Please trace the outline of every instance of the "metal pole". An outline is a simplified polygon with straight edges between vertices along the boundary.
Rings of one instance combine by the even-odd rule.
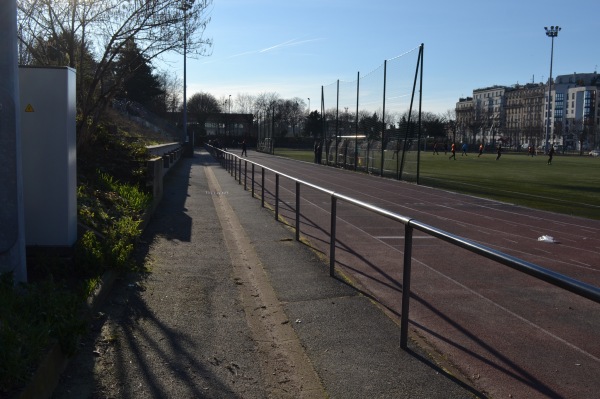
[[[420,71],[420,75],[419,103],[418,125],[419,133],[419,141],[421,137],[421,126],[422,122],[421,118],[422,114],[422,102],[423,80],[423,62],[424,48],[424,44],[421,44],[421,51],[419,52],[421,67]],[[416,183],[419,184],[420,172],[420,153],[421,155],[420,148],[417,153],[417,172]]]
[[[255,166],[253,162],[251,169],[252,176],[251,181],[251,193],[252,197],[254,197],[255,187]]]
[[[356,109],[355,128],[355,132],[354,165],[354,170],[357,170],[358,152],[358,147],[357,143],[358,137],[358,129],[359,119],[358,121],[359,115],[359,88],[360,76],[360,72],[358,72],[357,75],[357,90]]]
[[[187,129],[187,93],[186,95],[187,83],[186,79],[187,77],[187,41],[187,12],[191,5],[189,0],[183,0],[182,8],[184,15],[184,52],[183,91],[183,142],[186,142],[188,140]]]
[[[300,182],[296,181],[295,186],[296,184],[296,216],[295,214],[296,220],[295,219],[296,224],[296,241],[300,241],[300,186],[301,188]]]
[[[337,81],[336,108],[336,118],[335,139],[335,155],[334,162],[335,162],[334,166],[337,167],[338,161],[338,145],[339,139],[338,141],[339,131],[339,78]]]
[[[335,257],[336,235],[337,203],[337,199],[333,194],[331,197],[331,205],[330,238],[330,276],[333,277],[335,276]]]
[[[264,207],[265,197],[265,171],[264,166],[261,170],[261,177],[262,181],[261,186],[261,207]]]
[[[423,49],[423,45],[422,43],[419,52],[419,56],[417,62],[414,79],[409,110],[408,116],[407,125],[403,146],[403,150],[402,157],[400,163],[400,168],[398,172],[398,180],[402,179],[403,170],[405,161],[405,155],[408,149],[408,141],[411,123],[411,119],[414,99],[416,87],[417,80],[419,75],[419,69],[421,61],[421,56]]]
[[[383,176],[384,171],[385,149],[385,129],[386,125],[385,120],[386,93],[386,89],[387,67],[387,59],[384,62],[384,70],[383,93],[383,100],[382,123],[382,128],[381,141],[382,139],[381,148],[381,159],[380,176],[384,177]]]
[[[248,190],[247,189],[247,161],[245,161],[244,166],[244,191]]]
[[[549,150],[550,123],[551,113],[551,96],[552,80],[553,58],[553,47],[554,39],[558,34],[558,32],[562,29],[558,26],[551,26],[550,28],[544,27],[547,36],[551,38],[551,52],[550,71],[550,75],[548,83],[548,87],[547,108],[546,110],[547,114],[546,129],[545,140],[545,152],[547,153]]]
[[[403,269],[402,294],[401,315],[401,332],[400,345],[403,350],[407,348],[409,313],[410,287],[411,269],[412,247],[412,243],[413,227],[406,223],[405,228],[404,262]]]
[[[280,178],[279,174],[276,174],[276,179],[275,186],[276,184],[275,191],[275,220],[278,220],[279,212],[279,182]]]

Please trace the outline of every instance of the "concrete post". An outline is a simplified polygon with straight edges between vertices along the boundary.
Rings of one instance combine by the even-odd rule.
[[[17,62],[17,36],[16,0],[0,1],[0,77],[0,138],[0,159],[2,163],[2,173],[0,173],[0,273],[13,272],[15,282],[26,282],[27,278],[25,247],[23,195],[21,160],[21,145],[19,112],[17,108],[19,103],[18,67]]]

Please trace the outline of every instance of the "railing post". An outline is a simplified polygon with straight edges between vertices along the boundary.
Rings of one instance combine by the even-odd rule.
[[[261,207],[264,207],[265,191],[265,171],[264,166],[261,171],[262,178],[261,189]]]
[[[278,220],[279,212],[279,174],[276,174],[276,179],[275,186],[276,184],[275,191],[275,220]]]
[[[233,172],[234,180],[237,181],[238,179],[238,158],[232,155],[232,157],[234,161],[233,168]],[[241,161],[240,162],[241,164]]]
[[[336,235],[336,223],[337,215],[336,217],[337,203],[337,199],[334,194],[331,197],[331,212],[330,235],[330,260],[329,264],[330,272],[330,276],[333,277],[335,276],[335,257]]]
[[[247,162],[245,159],[244,164],[244,191],[248,190],[247,189]]]
[[[251,168],[252,172],[251,185],[251,194],[254,199],[255,183],[255,166],[253,162]]]
[[[242,158],[239,158],[238,173],[238,184],[241,185],[242,181]]]
[[[296,225],[296,241],[300,241],[300,186],[300,182],[296,181],[296,216],[295,214],[296,221],[295,219]]]
[[[401,330],[400,345],[402,349],[407,349],[409,314],[410,287],[411,269],[413,227],[408,222],[405,226],[404,262],[403,269],[402,292],[401,317]]]

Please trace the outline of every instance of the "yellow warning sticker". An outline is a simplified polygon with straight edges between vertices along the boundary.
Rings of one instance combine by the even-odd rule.
[[[25,112],[34,112],[34,110],[31,104],[27,104],[26,109],[25,107]]]

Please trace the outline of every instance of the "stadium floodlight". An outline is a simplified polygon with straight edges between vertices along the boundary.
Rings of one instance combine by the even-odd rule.
[[[551,38],[551,50],[550,71],[550,75],[548,83],[548,88],[547,107],[546,111],[547,117],[546,123],[545,142],[545,152],[547,153],[549,150],[550,119],[551,111],[551,99],[552,77],[553,55],[553,48],[554,38],[558,36],[558,32],[562,29],[558,26],[551,26],[550,28],[544,27],[547,36]]]
[[[183,11],[184,33],[183,37],[184,41],[183,56],[184,54],[183,89],[183,140],[184,142],[188,140],[187,129],[187,101],[186,92],[187,84],[186,77],[187,73],[186,69],[187,43],[187,11],[191,9],[195,0],[183,0],[180,9]],[[192,137],[191,143],[192,149],[192,157],[193,155],[194,141]]]

